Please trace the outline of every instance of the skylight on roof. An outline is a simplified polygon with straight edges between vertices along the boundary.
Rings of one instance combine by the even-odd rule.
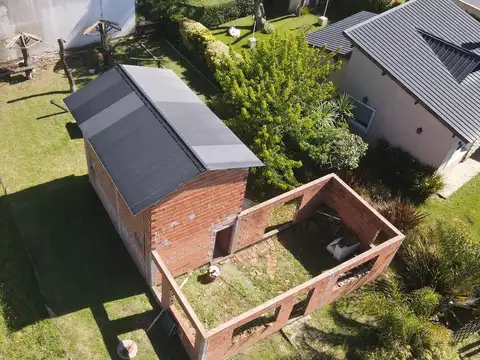
[[[476,71],[480,70],[480,56],[466,49],[451,43],[445,40],[420,29],[416,29],[449,72],[459,84],[470,74]]]

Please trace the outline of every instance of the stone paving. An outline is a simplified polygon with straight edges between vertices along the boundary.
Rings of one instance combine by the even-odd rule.
[[[443,174],[445,183],[446,184],[445,188],[438,193],[439,196],[443,198],[447,198],[460,188],[480,172],[480,150],[478,150],[472,157],[461,163],[457,165],[452,169]]]

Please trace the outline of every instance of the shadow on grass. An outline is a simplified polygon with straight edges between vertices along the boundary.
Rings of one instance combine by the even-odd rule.
[[[116,348],[120,334],[148,327],[160,310],[149,289],[119,237],[100,201],[91,187],[87,176],[69,176],[8,195],[0,198],[2,227],[0,231],[9,233],[0,238],[0,260],[2,265],[0,295],[8,310],[7,325],[11,331],[15,331],[48,316],[42,305],[47,304],[57,316],[63,315],[89,308],[93,314],[106,346],[112,358],[116,358]],[[145,293],[153,310],[115,320],[110,320],[104,307],[105,303]],[[178,338],[169,338],[157,327],[147,334],[160,359],[166,358],[187,359]],[[23,246],[26,246],[33,262],[35,273],[31,268]],[[40,292],[33,273],[37,274]]]
[[[297,354],[280,359],[283,360],[312,360],[337,359],[340,357],[332,352],[334,347],[341,347],[345,348],[345,359],[350,360],[360,360],[359,351],[366,350],[378,344],[377,336],[373,327],[358,321],[346,315],[339,311],[338,307],[335,303],[329,310],[329,314],[340,331],[325,331],[314,326],[307,324],[302,328],[302,333],[299,342],[302,350]]]
[[[316,276],[323,272],[332,268],[340,264],[340,262],[334,259],[332,255],[326,250],[326,246],[335,238],[329,234],[313,232],[308,229],[308,223],[303,223],[294,226],[286,230],[282,231],[277,235],[280,242],[302,265],[312,276]]]
[[[34,94],[18,98],[9,100],[8,99],[7,104],[15,103],[21,101],[33,98],[51,95],[60,94],[68,94],[71,92],[67,91],[51,91],[43,93],[35,94]]]

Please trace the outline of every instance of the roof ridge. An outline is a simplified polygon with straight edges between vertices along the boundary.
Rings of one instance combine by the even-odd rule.
[[[119,73],[127,82],[152,113],[166,129],[172,137],[180,146],[194,163],[200,171],[204,171],[208,170],[208,167],[193,149],[186,139],[183,137],[175,127],[167,118],[163,112],[156,106],[152,100],[132,77],[124,68],[122,64],[119,64],[115,66]]]

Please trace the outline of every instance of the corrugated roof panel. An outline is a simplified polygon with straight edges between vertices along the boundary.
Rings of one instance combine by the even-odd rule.
[[[480,72],[470,72],[459,84],[449,71],[417,30],[421,29],[458,47],[464,44],[479,42],[480,36],[480,24],[456,5],[449,0],[411,0],[406,3],[364,22],[345,31],[346,36],[357,46],[411,93],[457,135],[468,142],[475,141],[480,135],[480,101]],[[479,55],[480,48],[471,51]]]
[[[352,45],[348,38],[343,33],[343,31],[349,28],[373,17],[377,15],[366,11],[362,11],[358,13],[313,32],[306,35],[305,38],[310,45],[321,48],[325,45],[327,50],[334,52],[340,47],[338,51],[339,55],[347,56],[351,54],[352,50]]]

